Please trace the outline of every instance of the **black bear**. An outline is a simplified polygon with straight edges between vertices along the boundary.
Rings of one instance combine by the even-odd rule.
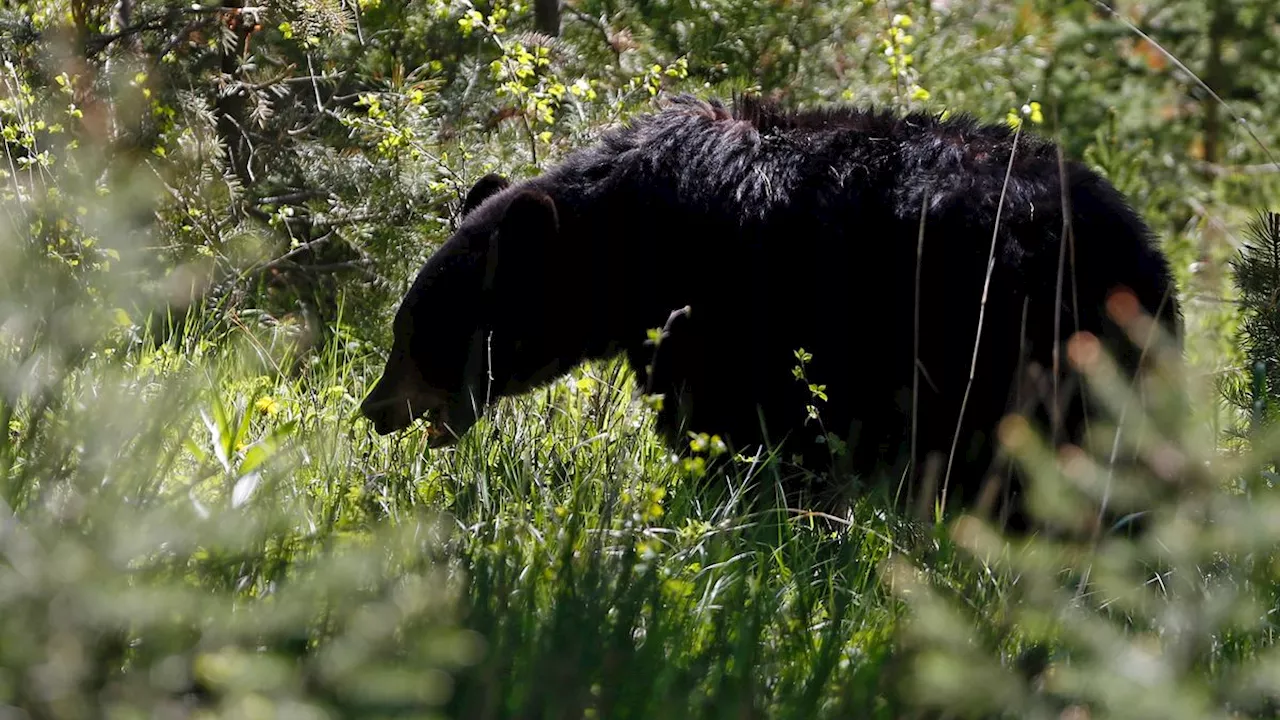
[[[748,97],[731,105],[679,95],[660,112],[635,118],[539,177],[512,185],[498,175],[485,176],[468,194],[458,230],[427,262],[399,307],[385,373],[361,406],[379,434],[400,430],[424,414],[449,431],[432,440],[439,446],[466,432],[489,401],[549,382],[585,359],[624,353],[651,391],[666,396],[656,423],[677,449],[688,444],[687,432],[717,433],[739,450],[766,442],[821,466],[843,440],[842,467],[867,477],[879,471],[918,478],[928,457],[944,459],[952,502],[974,504],[993,467],[996,427],[1039,369],[1041,401],[1049,369],[1058,367],[1061,439],[1078,441],[1085,415],[1067,363],[1054,355],[1072,333],[1087,330],[1125,358],[1124,335],[1105,312],[1111,292],[1124,289],[1180,343],[1181,315],[1170,270],[1147,227],[1111,185],[1078,162],[1062,162],[1054,145],[1031,134],[973,120],[831,108],[798,113]],[[669,332],[655,349],[647,332],[654,327]],[[795,373],[800,349],[807,355],[801,381]],[[817,406],[822,425],[810,420],[809,405]]]

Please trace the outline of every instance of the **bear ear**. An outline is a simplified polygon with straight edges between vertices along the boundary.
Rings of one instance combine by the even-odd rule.
[[[539,294],[530,287],[544,277],[548,244],[558,231],[558,217],[554,201],[544,193],[528,187],[516,192],[507,205],[495,229],[488,237],[488,245],[484,255],[485,270],[482,287],[486,295],[498,285],[510,290],[518,287]],[[530,298],[524,303],[526,311],[537,304],[538,300]]]
[[[540,269],[544,267],[547,246],[558,230],[558,216],[555,204],[551,197],[536,189],[526,188],[516,193],[504,210],[495,232],[489,237],[484,285],[485,289],[492,288],[495,276],[512,273],[516,276],[527,278],[541,274]]]
[[[509,235],[514,234],[525,238],[534,237],[542,239],[554,235],[558,229],[558,213],[554,202],[549,195],[534,189],[524,189],[514,196],[503,215],[499,229]]]
[[[490,197],[510,186],[510,182],[504,177],[495,173],[490,173],[479,179],[468,192],[464,200],[461,212],[462,216],[466,216]]]

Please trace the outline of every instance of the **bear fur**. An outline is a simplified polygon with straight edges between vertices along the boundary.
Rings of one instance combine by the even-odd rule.
[[[536,178],[513,184],[494,174],[481,179],[467,196],[458,230],[426,263],[399,307],[385,373],[361,407],[379,434],[400,430],[425,413],[450,431],[432,442],[442,445],[467,431],[488,402],[547,383],[584,360],[624,354],[649,390],[665,397],[657,428],[675,449],[687,446],[689,431],[718,434],[741,452],[765,442],[822,470],[833,458],[805,407],[816,404],[823,429],[848,443],[840,467],[868,478],[878,473],[921,483],[927,458],[950,460],[949,502],[972,507],[995,472],[996,428],[1006,414],[1019,408],[1060,429],[1058,440],[1079,442],[1087,414],[1064,354],[1055,364],[1055,350],[1078,330],[1093,333],[1135,372],[1137,355],[1105,310],[1112,291],[1125,290],[1181,344],[1181,315],[1170,270],[1149,229],[1112,186],[1079,162],[1061,162],[1055,145],[1024,130],[1015,140],[1014,130],[961,116],[948,119],[841,108],[794,112],[748,98],[730,106],[681,95],[659,112],[635,118]],[[812,356],[804,370],[810,383],[824,386],[827,400],[815,402],[809,387],[792,373],[801,347]],[[999,491],[1015,525],[1024,526],[1015,482]],[[647,340],[651,328],[667,328],[657,349]],[[982,334],[969,387],[980,313]],[[1063,202],[1071,209],[1065,245]],[[1059,384],[1046,381],[1053,367],[1060,368]],[[969,397],[957,437],[957,423],[966,392]]]

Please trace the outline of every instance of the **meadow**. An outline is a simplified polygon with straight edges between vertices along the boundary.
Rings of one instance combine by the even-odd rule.
[[[190,5],[39,1],[0,12],[0,205],[0,718],[908,718],[1274,718],[1280,711],[1280,497],[1275,493],[1280,334],[1272,299],[1280,287],[1280,222],[1258,212],[1277,208],[1280,94],[1274,0],[1149,2],[1117,14],[1096,2],[854,3],[564,3],[549,37],[546,4],[449,0]],[[870,485],[846,518],[763,502],[789,469],[773,457],[732,458],[725,469],[706,470],[719,445],[697,437],[692,458],[676,458],[652,433],[652,408],[622,361],[591,363],[526,396],[502,401],[455,448],[428,450],[422,431],[377,437],[357,407],[382,370],[394,307],[420,263],[449,232],[461,193],[485,171],[530,177],[597,133],[675,91],[771,93],[800,104],[843,101],[976,114],[1054,136],[1118,185],[1151,222],[1177,269],[1187,311],[1186,371],[1195,413],[1181,420],[1134,418],[1105,357],[1088,363],[1098,396],[1121,425],[1152,420],[1159,436],[1135,473],[1180,483],[1192,492],[1153,499],[1154,531],[1139,542],[1117,534],[1089,544],[1009,537],[950,508],[922,524],[892,506],[893,489]],[[1001,440],[1032,472],[1044,512],[1071,512],[1071,497],[1138,484],[1108,469],[1108,445],[1055,457],[1026,426],[1008,423]]]

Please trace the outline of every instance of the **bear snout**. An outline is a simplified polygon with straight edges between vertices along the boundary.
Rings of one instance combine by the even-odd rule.
[[[382,399],[376,398],[371,394],[360,406],[361,414],[371,422],[376,433],[380,435],[385,435],[403,429],[413,422],[414,418],[411,410],[404,401],[399,398],[388,398]]]
[[[405,429],[421,416],[440,410],[446,404],[439,393],[416,387],[405,387],[406,383],[399,382],[389,386],[385,374],[383,380],[376,384],[360,406],[361,414],[372,422],[375,431],[379,436]]]

